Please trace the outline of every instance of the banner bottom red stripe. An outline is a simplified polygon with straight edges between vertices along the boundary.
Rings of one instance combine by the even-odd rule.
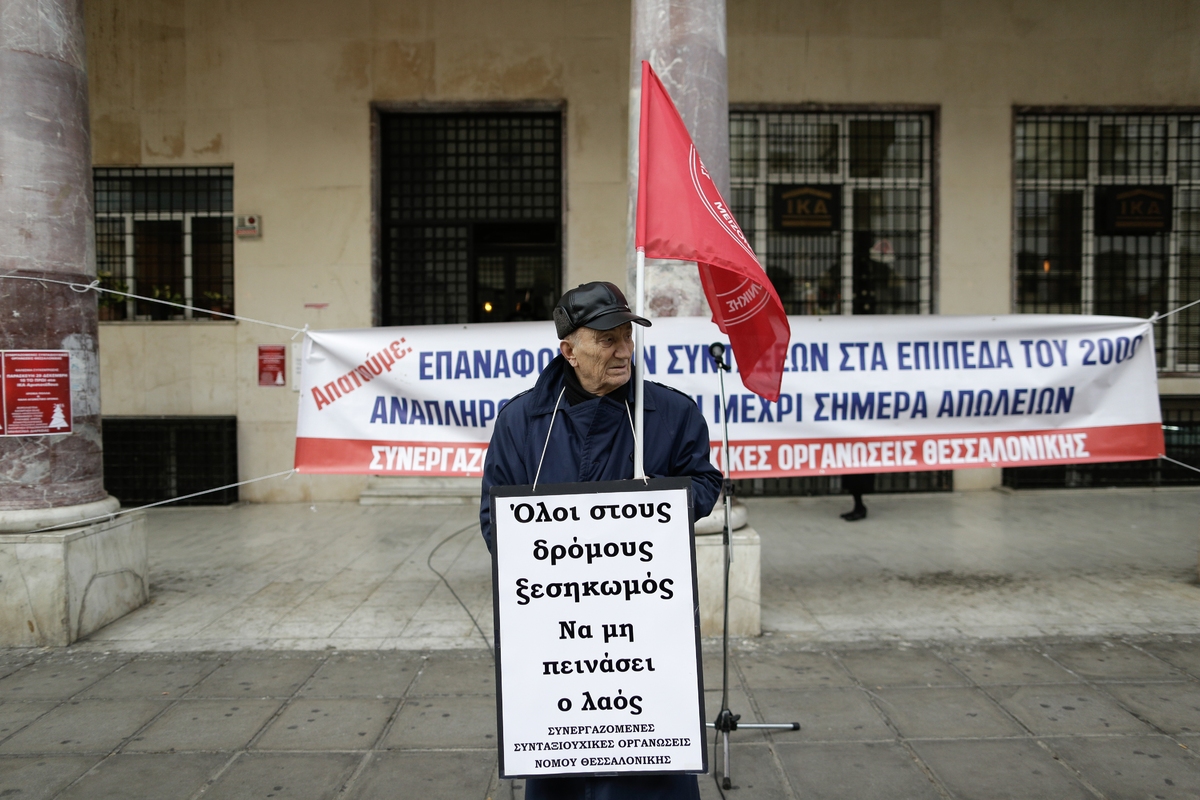
[[[1134,425],[979,434],[945,434],[887,437],[740,441],[730,444],[730,460],[733,478],[795,477],[860,473],[1057,465],[1154,459],[1165,452],[1161,423],[1146,423]],[[314,474],[361,474],[481,477],[487,445],[482,443],[402,442],[320,438],[297,438],[294,465],[299,472]],[[712,442],[712,461],[720,468],[720,442]]]

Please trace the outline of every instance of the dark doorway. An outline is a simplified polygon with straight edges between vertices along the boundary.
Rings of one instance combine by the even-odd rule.
[[[919,191],[910,189],[855,189],[853,196],[853,215],[854,223],[852,268],[853,314],[914,314],[919,312],[920,262]]]
[[[134,224],[134,273],[137,292],[143,295],[183,305],[184,272],[183,222],[175,220],[136,220]],[[179,313],[179,309],[157,303],[139,300],[137,304],[137,313],[140,318],[163,320]]]
[[[231,416],[195,417],[164,416],[152,417],[121,417],[105,416],[102,423],[105,487],[127,507],[178,498],[200,492],[206,493],[176,501],[181,505],[223,505],[238,502],[238,488],[230,485],[238,482],[237,419]],[[217,487],[227,487],[217,492],[206,491]]]
[[[470,322],[494,322],[546,320],[551,318],[551,311],[559,296],[560,254],[557,225],[549,224],[479,224],[474,227],[473,283]]]
[[[381,321],[384,326],[551,319],[551,308],[561,292],[562,254],[562,118],[558,112],[380,113],[381,198],[380,209]]]

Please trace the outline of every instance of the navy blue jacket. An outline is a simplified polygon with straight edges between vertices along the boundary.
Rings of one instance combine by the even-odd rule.
[[[492,539],[489,490],[491,486],[532,485],[545,447],[538,484],[585,482],[629,479],[633,478],[632,382],[627,403],[605,396],[571,406],[563,393],[565,360],[560,354],[547,366],[532,389],[512,399],[499,413],[485,461],[480,514],[482,534],[490,550]],[[709,515],[721,490],[722,475],[709,461],[709,433],[707,424],[691,397],[648,380],[645,384],[645,467],[648,477],[692,477],[693,520]],[[555,421],[548,445],[546,441],[552,417]]]
[[[540,484],[617,480],[633,478],[632,383],[628,402],[607,396],[570,405],[563,391],[566,360],[560,355],[546,367],[532,390],[515,397],[498,415],[484,467],[480,516],[482,535],[491,550],[490,486],[532,485],[541,459]],[[645,470],[650,477],[691,476],[692,484],[693,520],[710,514],[721,489],[722,475],[709,461],[709,429],[692,398],[657,383],[645,382]],[[697,781],[693,775],[651,775],[607,778],[555,778],[529,779],[525,787],[527,800],[699,800]]]

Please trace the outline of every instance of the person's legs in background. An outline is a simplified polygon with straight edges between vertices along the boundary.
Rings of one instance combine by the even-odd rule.
[[[856,521],[867,517],[867,510],[862,501],[862,494],[858,492],[853,493],[854,505],[853,509],[840,515],[845,521]]]
[[[865,493],[871,493],[874,489],[875,475],[871,473],[843,475],[842,479],[842,487],[853,496],[854,506],[852,510],[841,515],[845,521],[857,521],[867,517],[867,509],[864,504],[862,498]]]

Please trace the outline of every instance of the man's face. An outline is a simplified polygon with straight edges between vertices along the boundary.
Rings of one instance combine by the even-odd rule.
[[[631,378],[631,360],[633,353],[632,323],[626,323],[616,328],[602,331],[585,327],[578,330],[573,342],[569,340],[560,343],[560,349],[564,357],[574,368],[583,388],[593,394],[603,396],[624,385]]]

